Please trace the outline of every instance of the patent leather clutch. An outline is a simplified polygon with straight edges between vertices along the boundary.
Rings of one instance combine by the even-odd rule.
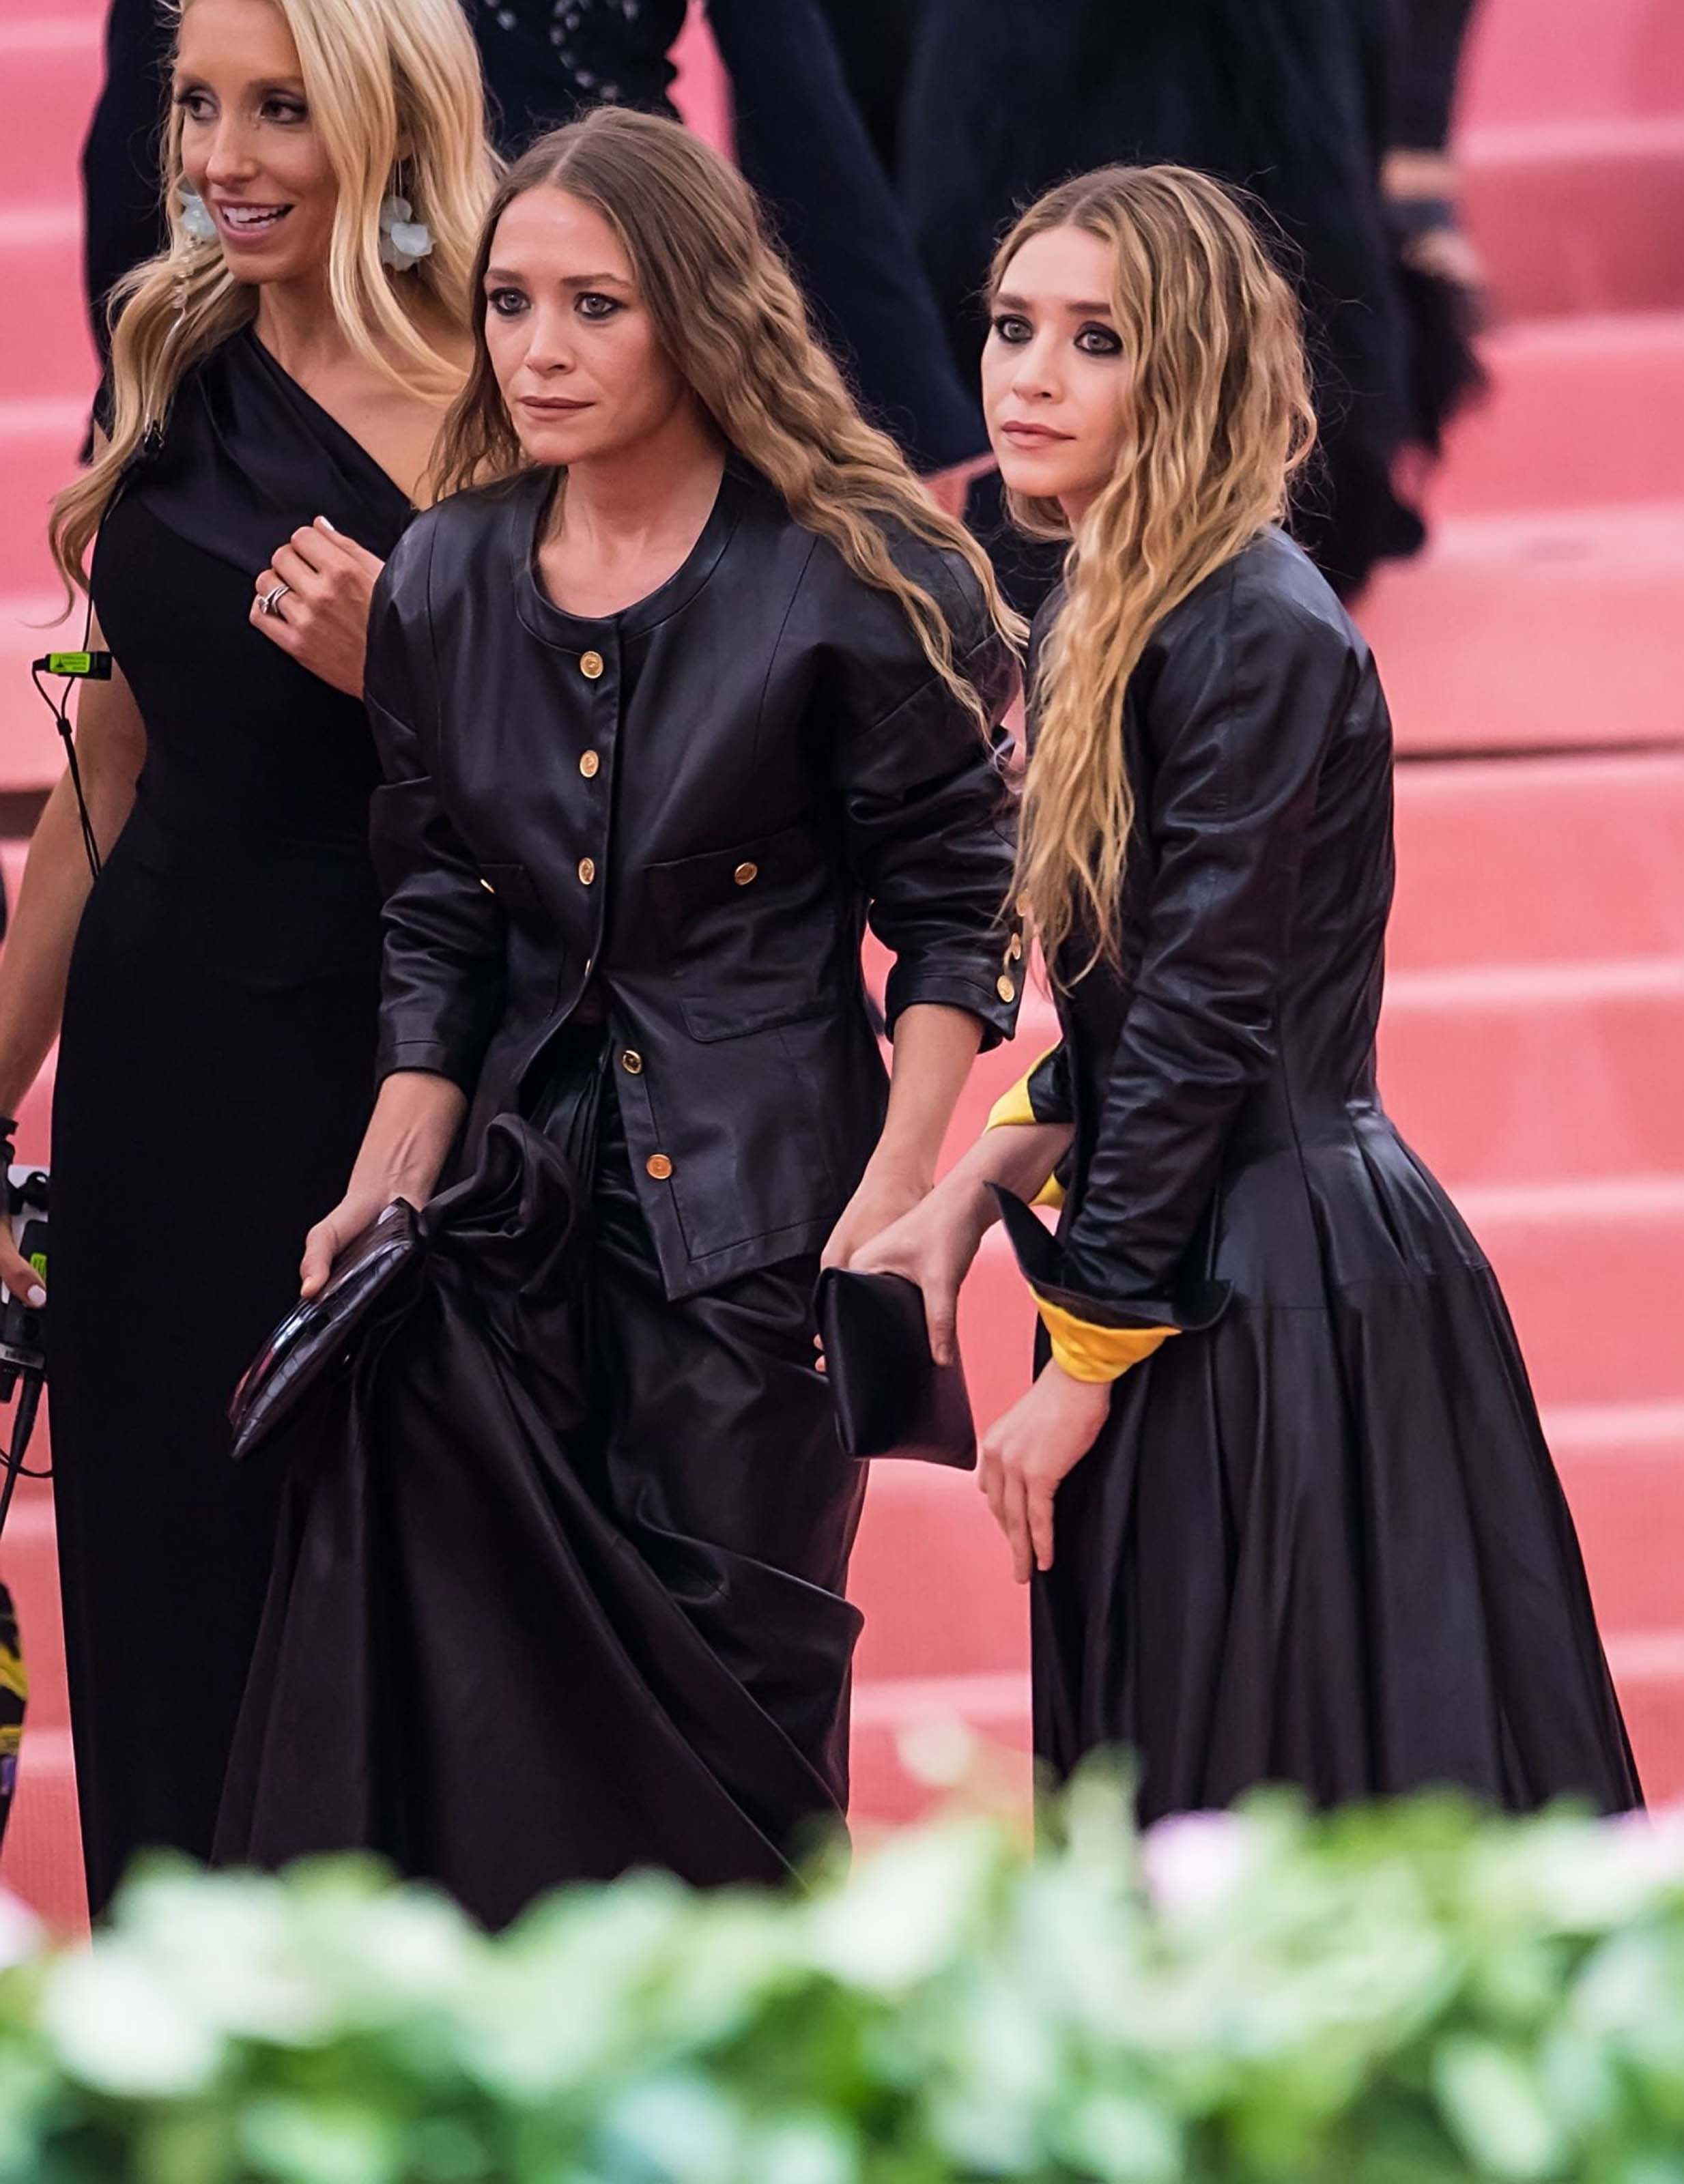
[[[830,1268],[821,1275],[816,1296],[820,1331],[842,1446],[856,1459],[895,1456],[971,1469],[976,1462],[976,1439],[969,1398],[961,1364],[937,1366],[930,1350],[923,1297],[917,1285],[900,1275]]]
[[[354,1344],[376,1313],[393,1301],[401,1279],[418,1263],[422,1248],[416,1209],[398,1199],[340,1256],[326,1284],[315,1297],[300,1301],[275,1330],[240,1382],[230,1405],[234,1460],[244,1461],[296,1412],[307,1397],[349,1363]]]

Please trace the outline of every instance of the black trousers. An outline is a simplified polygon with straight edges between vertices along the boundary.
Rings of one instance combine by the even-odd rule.
[[[863,1491],[863,1470],[842,1454],[812,1348],[814,1262],[793,1260],[679,1304],[666,1301],[632,1184],[599,1031],[577,1036],[538,1116],[494,1123],[477,1172],[428,1208],[429,1252],[413,1303],[295,1433],[277,1561],[218,1829],[218,1858],[273,1866],[306,1852],[367,1847],[448,1887],[487,1924],[503,1924],[547,1886],[658,1864],[699,1884],[780,1878],[810,1835],[845,1808],[848,1668],[861,1618],[842,1593]]]

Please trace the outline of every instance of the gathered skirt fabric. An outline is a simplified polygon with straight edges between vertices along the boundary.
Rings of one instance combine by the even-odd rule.
[[[1035,1751],[1059,1777],[1097,1747],[1133,1752],[1142,1817],[1224,1806],[1252,1786],[1286,1781],[1324,1806],[1447,1784],[1514,1810],[1574,1795],[1607,1812],[1634,1807],[1642,1795],[1598,1636],[1577,1541],[1501,1292],[1478,1246],[1437,1187],[1376,1112],[1319,1145],[1265,1156],[1233,1177],[1212,1223],[1208,1271],[1234,1284],[1234,1302],[1213,1329],[1175,1338],[1119,1383],[1100,1441],[1059,1489],[1054,1567],[1033,1585]]]
[[[365,1847],[447,1886],[481,1919],[500,1925],[547,1887],[657,1865],[700,1885],[781,1878],[809,1839],[845,1811],[848,1669],[861,1618],[843,1593],[864,1477],[841,1450],[812,1346],[814,1261],[792,1260],[682,1302],[667,1301],[630,1176],[599,1037],[579,1035],[534,1119],[499,1118],[474,1173],[427,1209],[427,1250],[407,1299],[332,1392],[309,1406],[262,1462],[288,1461],[281,1542],[218,1829],[219,1858],[273,1867],[304,1852]]]

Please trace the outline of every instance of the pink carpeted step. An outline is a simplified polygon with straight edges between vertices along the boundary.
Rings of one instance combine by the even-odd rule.
[[[1031,1780],[1029,1679],[1026,1673],[863,1681],[856,1690],[853,1707],[851,1823],[859,1832],[915,1819],[942,1803],[968,1780],[972,1791],[1020,1819],[1027,1814]]]
[[[81,398],[48,396],[16,398],[0,403],[0,471],[7,480],[6,522],[0,526],[0,595],[50,592],[53,579],[46,530],[53,498],[77,474],[77,454],[86,419],[86,406]]]
[[[1489,270],[1495,309],[1504,317],[1525,319],[1570,313],[1676,309],[1684,305],[1684,265],[1676,242],[1684,219],[1684,112],[1642,120],[1547,121],[1470,131],[1458,143],[1467,226]]]
[[[1678,744],[1684,731],[1684,494],[1666,503],[1444,521],[1427,552],[1413,562],[1382,569],[1362,603],[1358,616],[1379,659],[1402,754],[1537,752],[1613,745]],[[1676,431],[1684,445],[1684,406],[1655,422],[1662,444]],[[1552,445],[1570,428],[1535,419]],[[1511,457],[1524,466],[1526,450],[1516,447]]]
[[[1430,501],[1440,516],[1674,500],[1684,495],[1684,310],[1529,320],[1499,329],[1483,345],[1493,385],[1492,398],[1466,414],[1451,430],[1447,465],[1434,482]]]
[[[1684,1399],[1669,1402],[1558,1407],[1545,1418],[1548,1438],[1577,1525],[1603,1631],[1619,1635],[1676,1627],[1684,1614],[1684,1581],[1681,1581],[1678,1543],[1684,1535]]]
[[[27,309],[8,309],[0,315],[0,399],[64,396],[85,387],[91,396],[97,377],[92,344],[81,301],[81,220],[75,205],[56,203],[19,209],[0,208],[0,296],[29,298]]]
[[[850,1595],[867,1618],[856,1658],[860,1679],[1015,1672],[1028,1665],[1027,1596],[1012,1580],[1008,1550],[972,1474],[887,1458],[873,1463],[864,1516],[850,1569]]]
[[[1609,1643],[1608,1652],[1647,1797],[1653,1806],[1684,1797],[1684,1628],[1670,1630],[1631,1635]]]
[[[1486,0],[1474,13],[1462,86],[1459,117],[1467,126],[1560,118],[1684,113],[1684,12],[1663,0]]]
[[[79,156],[101,79],[102,60],[98,17],[90,8],[74,6],[50,8],[34,0],[14,0],[14,12],[0,23],[0,204],[12,209],[25,206],[74,204],[79,187]]]
[[[1568,964],[1684,953],[1684,753],[1414,761],[1399,765],[1396,780],[1397,896],[1386,942],[1391,973],[1485,965]]]
[[[1402,974],[1391,979],[1380,1038],[1380,1085],[1388,1110],[1416,1150],[1447,1182],[1524,1183],[1534,1178],[1684,1169],[1684,1110],[1676,1089],[1684,1080],[1684,952],[1670,957],[1620,959],[1610,963],[1496,967]]]
[[[0,1883],[25,1903],[55,1933],[69,1937],[86,1930],[86,1892],[81,1867],[74,1761],[68,1727],[26,1728],[20,1763],[19,1784],[0,1858]]]

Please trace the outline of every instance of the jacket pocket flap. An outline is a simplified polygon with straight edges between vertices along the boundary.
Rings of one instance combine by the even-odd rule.
[[[700,911],[739,897],[750,900],[760,887],[778,887],[821,877],[827,861],[820,838],[813,828],[804,823],[728,847],[648,866],[648,878],[653,894],[667,919],[680,923]]]

